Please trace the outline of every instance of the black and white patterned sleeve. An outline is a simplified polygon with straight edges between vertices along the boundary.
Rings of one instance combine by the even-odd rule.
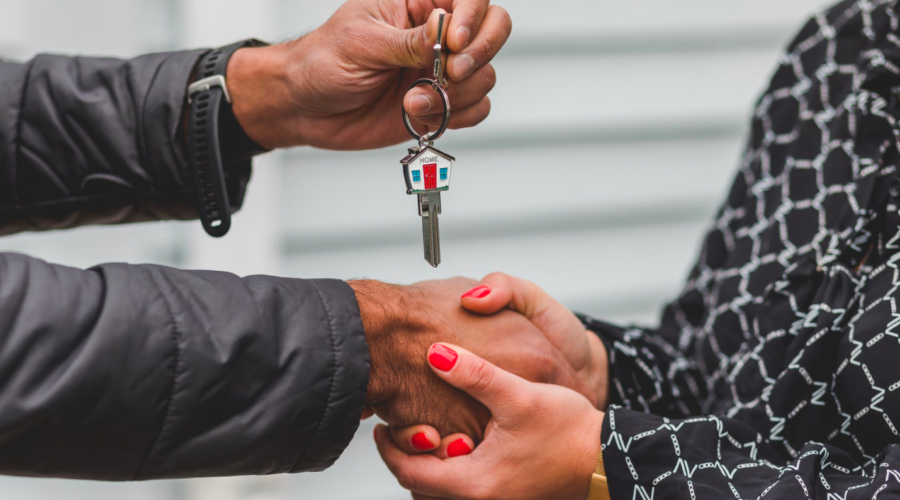
[[[810,442],[798,451],[798,456],[786,464],[758,433],[742,422],[713,416],[672,419],[612,406],[607,413],[602,432],[604,465],[606,469],[611,499],[616,500],[688,499],[763,498],[767,500],[811,499],[822,500],[862,500],[896,498],[900,493],[900,445],[887,445],[876,458],[874,474],[844,451],[832,445]]]
[[[620,327],[583,317],[582,322],[605,342],[609,357],[609,404],[602,433],[603,458],[612,500],[688,499],[692,500],[751,499],[883,500],[900,496],[900,319],[900,79],[900,0],[845,0],[815,15],[801,30],[780,59],[769,86],[753,111],[748,142],[733,186],[704,241],[698,259],[681,294],[664,311],[658,328]]]
[[[693,341],[682,347],[671,341],[672,335],[666,334],[666,328],[654,330],[637,327],[620,327],[582,315],[582,321],[588,329],[598,334],[606,347],[609,358],[609,400],[611,404],[672,418],[686,417],[702,413],[709,405],[709,393],[704,382],[703,368],[691,354],[693,350]]]

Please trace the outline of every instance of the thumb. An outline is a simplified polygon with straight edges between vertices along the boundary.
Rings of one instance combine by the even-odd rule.
[[[463,307],[473,312],[484,314],[494,314],[505,307],[521,314],[531,321],[564,356],[573,367],[579,368],[586,362],[585,354],[589,352],[587,337],[583,324],[571,311],[558,302],[537,285],[529,281],[502,273],[492,273],[484,278],[479,286],[464,294],[460,299]]]
[[[504,308],[508,308],[521,314],[533,321],[554,321],[572,314],[537,285],[529,281],[502,273],[497,272],[484,276],[479,285],[462,295],[461,302],[464,307],[473,312],[484,314],[493,314]]]
[[[431,346],[428,352],[428,364],[438,376],[450,385],[465,392],[486,406],[491,412],[494,419],[500,419],[509,411],[522,407],[524,402],[531,397],[531,384],[524,379],[503,370],[466,350],[451,344],[438,343]]]
[[[378,35],[377,42],[370,46],[372,56],[381,61],[388,67],[417,68],[426,68],[434,64],[434,46],[436,42],[439,24],[440,14],[445,13],[444,24],[445,28],[449,23],[450,16],[442,9],[434,9],[425,24],[409,29],[399,29],[385,24],[381,24],[381,31]]]

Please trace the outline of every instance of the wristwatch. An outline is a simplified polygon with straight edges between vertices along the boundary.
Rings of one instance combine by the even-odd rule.
[[[592,476],[589,491],[589,495],[587,500],[610,500],[608,485],[603,459],[602,450],[601,450],[598,456]]]
[[[204,55],[198,64],[194,80],[188,88],[188,121],[187,134],[188,158],[194,181],[199,217],[206,232],[212,237],[222,237],[229,231],[231,224],[232,206],[229,197],[229,173],[228,165],[243,160],[249,160],[252,156],[267,152],[245,133],[236,118],[231,107],[232,98],[227,85],[226,74],[228,63],[234,52],[242,48],[266,46],[258,40],[247,40],[213,50]]]

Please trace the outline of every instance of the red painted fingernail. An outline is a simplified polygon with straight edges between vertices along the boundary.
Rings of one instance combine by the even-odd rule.
[[[377,440],[378,427],[376,426],[373,430],[373,437]]]
[[[411,441],[413,447],[418,450],[426,451],[430,450],[434,448],[434,446],[423,431],[412,436]]]
[[[431,351],[428,356],[428,359],[432,366],[442,371],[447,372],[453,368],[458,358],[458,354],[451,349],[439,344],[432,345]]]
[[[479,285],[462,295],[462,298],[469,297],[479,299],[485,297],[492,292],[489,286],[483,285]]]
[[[462,439],[458,439],[447,446],[447,453],[448,457],[455,457],[469,454],[472,451],[468,444]]]

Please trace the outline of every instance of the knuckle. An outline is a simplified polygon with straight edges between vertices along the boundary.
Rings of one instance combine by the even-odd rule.
[[[505,273],[501,272],[493,272],[485,276],[484,280],[499,280],[504,279],[508,276]]]
[[[548,348],[542,348],[534,357],[532,361],[532,374],[533,382],[544,383],[554,383],[558,380],[559,368],[555,358],[551,354]]]
[[[487,88],[487,92],[490,92],[496,86],[497,80],[497,74],[495,69],[492,64],[487,64],[483,70],[484,74],[485,87]]]
[[[503,29],[506,33],[511,33],[513,28],[513,22],[511,17],[508,11],[504,8],[496,5],[492,7],[494,7],[500,17],[500,22]]]
[[[467,100],[468,94],[465,89],[460,89],[458,85],[450,85],[448,93],[449,100],[452,106],[459,106]]]
[[[403,60],[413,65],[420,63],[419,58],[419,45],[420,41],[419,37],[414,34],[415,30],[405,35],[396,38],[394,50],[400,57]]]
[[[529,423],[534,418],[545,413],[541,412],[558,410],[558,408],[547,408],[539,396],[532,391],[518,391],[507,398],[505,404],[509,413],[516,416],[512,420],[508,419],[504,421],[503,425],[511,429],[516,426]]]
[[[472,126],[478,125],[488,118],[490,111],[490,105],[488,104],[483,107],[483,108],[479,110],[477,114],[474,118]]]
[[[494,272],[484,277],[483,281],[488,282],[497,286],[504,286],[509,284],[510,278],[506,273],[500,272]]]
[[[478,392],[482,392],[490,388],[493,383],[494,373],[484,360],[479,360],[472,365],[469,371],[467,384],[470,389]]]
[[[475,56],[479,53],[483,57],[489,58],[493,56],[496,51],[495,47],[497,42],[490,37],[485,37],[481,44],[480,50],[476,53],[472,54],[476,61],[476,65],[480,58]]]

